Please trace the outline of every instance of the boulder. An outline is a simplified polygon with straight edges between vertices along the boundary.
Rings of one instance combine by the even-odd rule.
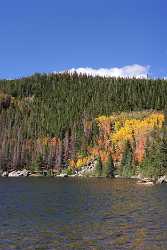
[[[22,170],[17,170],[13,171],[8,174],[8,177],[18,177],[22,176],[27,177],[29,174],[28,170],[24,169]]]
[[[29,171],[25,169],[24,168],[21,172],[21,175],[25,177],[29,176]]]
[[[139,184],[146,185],[150,185],[150,186],[155,184],[154,180],[150,178],[145,178],[147,177],[140,179],[139,179],[137,183]]]
[[[162,176],[159,178],[158,179],[156,182],[156,184],[158,184],[167,183],[167,176],[165,175],[166,176]]]
[[[13,171],[9,173],[8,176],[9,177],[18,177],[20,172],[21,171]]]
[[[6,171],[4,171],[1,176],[4,177],[8,177],[8,172]]]

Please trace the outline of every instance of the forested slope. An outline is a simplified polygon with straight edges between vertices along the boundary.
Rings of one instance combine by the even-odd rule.
[[[69,160],[76,159],[78,154],[88,155],[87,147],[96,145],[100,133],[99,127],[95,118],[101,116],[108,116],[114,113],[149,110],[164,111],[167,104],[167,81],[163,80],[110,78],[92,77],[91,76],[63,73],[65,74],[36,74],[30,77],[13,80],[0,80],[0,139],[1,143],[0,148],[1,168],[6,168],[10,169],[27,167],[36,168],[48,168],[58,169],[67,164]]]

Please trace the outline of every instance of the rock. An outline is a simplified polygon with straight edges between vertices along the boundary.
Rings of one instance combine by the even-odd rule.
[[[13,171],[9,173],[8,176],[9,177],[18,177],[20,175],[20,171]]]
[[[137,182],[138,184],[151,186],[154,185],[153,181],[143,181],[141,180]]]
[[[93,176],[94,176],[95,168],[96,164],[95,166],[96,160],[91,160],[93,161],[90,161],[87,165],[83,166],[79,169],[75,170],[73,174],[71,176],[70,174],[69,177],[83,177],[86,176],[84,177],[90,176],[88,177]],[[62,173],[55,176],[58,177],[68,177],[68,176],[68,174],[64,173]]]
[[[150,178],[143,177],[139,179],[137,183],[140,184],[145,185],[149,185],[147,186],[151,185],[150,186],[155,184],[155,181],[154,180]],[[138,177],[139,177],[139,176],[138,175]]]
[[[42,177],[44,176],[40,173],[31,173],[30,176],[33,177]]]
[[[22,176],[27,177],[29,175],[29,171],[25,169],[24,169],[20,171],[19,170],[17,171],[18,170],[13,171],[8,174],[8,177],[18,177]]]
[[[162,176],[159,178],[158,179],[156,182],[156,184],[158,184],[167,183],[167,176],[165,175],[166,176]]]
[[[153,180],[152,179],[145,177],[146,178],[142,178],[141,181],[145,182],[149,182]]]
[[[133,179],[138,179],[138,176],[134,175],[129,178]]]
[[[64,173],[62,173],[56,176],[57,177],[64,177],[62,178],[67,177],[68,177],[68,174]]]
[[[8,177],[8,172],[6,171],[4,171],[1,176],[4,177]]]
[[[144,177],[140,172],[137,176],[138,179],[142,180]]]
[[[25,177],[29,176],[29,171],[25,169],[24,168],[21,172],[21,175]]]

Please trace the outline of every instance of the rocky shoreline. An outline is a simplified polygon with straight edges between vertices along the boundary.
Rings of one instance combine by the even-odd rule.
[[[73,174],[69,175],[65,172],[62,171],[62,172],[58,174],[53,176],[54,177],[58,178],[77,177],[88,177],[88,178],[92,177],[96,177],[95,172],[95,167],[96,163],[94,162],[90,162],[90,164],[81,168],[79,171],[75,171]],[[24,170],[15,170],[10,172],[4,171],[1,175],[1,177],[44,177],[51,176],[40,172],[32,173],[28,170],[26,169],[22,169]],[[137,180],[137,184],[142,185],[153,186],[151,185],[167,183],[167,175],[159,177],[156,180],[152,178],[148,178],[144,177],[139,174],[138,176],[132,176],[127,179],[136,179]],[[128,178],[117,175],[115,175],[114,178],[121,178],[126,179]]]

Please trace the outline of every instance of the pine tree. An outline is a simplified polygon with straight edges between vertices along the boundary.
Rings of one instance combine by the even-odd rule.
[[[132,147],[129,141],[129,139],[126,143],[124,152],[122,157],[121,166],[120,172],[122,176],[131,176],[133,173],[133,152]]]
[[[160,163],[163,169],[164,168],[166,173],[167,169],[167,110],[165,107],[164,116],[164,121],[161,131],[162,129],[162,139],[161,139],[159,147],[160,147],[160,152],[161,156]]]
[[[97,158],[96,167],[96,176],[99,177],[102,175],[102,162],[100,157]]]
[[[104,165],[103,170],[103,176],[106,177],[114,177],[114,171],[115,169],[113,159],[111,155],[112,154],[110,154],[107,161]]]
[[[160,156],[161,154],[160,165],[163,167],[161,168],[165,168],[167,172],[167,138],[162,138],[162,139],[159,146],[160,148]]]
[[[150,147],[148,148],[147,153],[147,154],[144,159],[141,165],[141,170],[142,174],[146,177],[154,178],[155,179],[164,174],[164,169],[161,163],[162,163],[162,154],[160,150],[160,145],[158,141],[154,141]]]
[[[94,146],[99,135],[99,128],[94,120],[97,117],[101,115],[108,115],[114,112],[130,111],[132,110],[137,111],[147,109],[164,110],[167,104],[167,81],[163,80],[139,79],[106,78],[64,73],[65,74],[35,74],[31,77],[12,80],[0,80],[0,167],[7,166],[8,169],[21,167],[25,164],[30,167],[37,157],[38,153],[42,153],[43,159],[47,158],[42,150],[35,150],[36,140],[44,138],[50,138],[55,137],[60,139],[61,143],[60,149],[56,149],[56,153],[54,161],[55,168],[65,166],[66,160],[70,158],[74,158],[81,150],[87,152],[87,146]],[[164,147],[165,141],[163,141],[161,147],[161,151],[166,158]],[[135,141],[131,143],[133,151],[135,150]],[[24,141],[27,145],[24,147]],[[167,117],[165,120],[167,125]]]

